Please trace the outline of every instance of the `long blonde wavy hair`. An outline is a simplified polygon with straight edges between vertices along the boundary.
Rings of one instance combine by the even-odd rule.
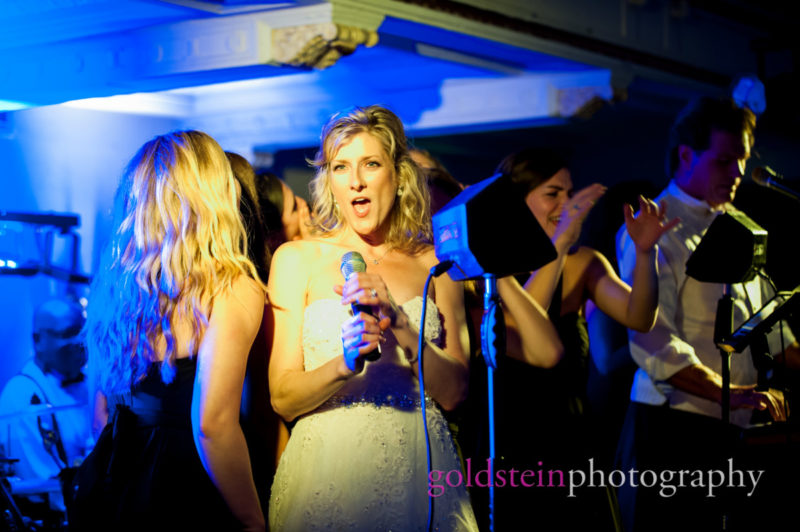
[[[335,202],[331,186],[331,172],[330,163],[343,145],[347,143],[355,136],[366,131],[378,140],[393,162],[398,184],[398,193],[390,214],[390,222],[386,242],[393,248],[409,253],[415,253],[426,247],[432,240],[429,191],[422,173],[410,157],[403,125],[396,115],[384,107],[374,105],[364,108],[356,107],[349,111],[334,115],[323,128],[320,148],[311,164],[317,168],[316,175],[310,185],[313,204],[312,231],[317,234],[335,233],[343,227],[344,220]]]
[[[171,382],[175,374],[176,347],[174,333],[177,321],[185,321],[191,330],[189,352],[194,353],[206,328],[213,298],[232,283],[240,274],[258,279],[255,266],[247,257],[247,240],[238,205],[238,197],[233,174],[224,152],[210,136],[197,131],[181,131],[159,136],[145,144],[132,159],[123,175],[115,198],[113,234],[101,257],[101,264],[92,286],[85,331],[90,364],[100,390],[107,394],[127,393],[146,374],[150,365],[160,359],[158,352],[160,341],[165,345],[161,375],[165,383]]]

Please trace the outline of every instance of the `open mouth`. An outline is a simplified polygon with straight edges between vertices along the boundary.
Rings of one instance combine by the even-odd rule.
[[[353,206],[354,211],[357,216],[362,217],[366,216],[369,213],[371,202],[368,198],[355,198],[351,203]]]

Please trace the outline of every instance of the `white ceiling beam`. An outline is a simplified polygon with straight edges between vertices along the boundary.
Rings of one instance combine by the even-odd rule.
[[[280,67],[325,68],[363,44],[370,46],[378,42],[374,28],[348,27],[332,23],[332,8],[330,4],[321,4],[224,17],[198,19],[63,42],[54,47],[48,45],[0,51],[0,64],[5,65],[0,74],[0,98],[38,104],[47,104],[82,98],[179,87],[205,82],[283,74],[289,72]],[[237,72],[247,68],[257,68],[243,75]]]

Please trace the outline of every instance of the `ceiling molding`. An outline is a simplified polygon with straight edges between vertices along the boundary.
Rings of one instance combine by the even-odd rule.
[[[294,71],[282,71],[280,67],[323,68],[354,52],[359,45],[374,46],[378,35],[371,29],[332,23],[332,7],[328,2],[306,6],[214,18],[204,18],[140,28],[118,34],[106,34],[59,43],[56,54],[50,44],[0,52],[0,61],[5,67],[0,73],[1,98],[42,105],[83,98],[173,88],[195,84],[206,76],[219,81],[284,74]],[[239,73],[242,69],[254,67],[258,70]]]

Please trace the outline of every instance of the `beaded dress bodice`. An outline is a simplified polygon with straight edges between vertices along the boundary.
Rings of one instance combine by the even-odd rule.
[[[361,402],[407,408],[419,406],[418,382],[404,353],[391,334],[386,334],[386,341],[381,346],[381,357],[376,361],[367,363],[363,371],[349,380],[323,407]],[[341,323],[353,316],[350,307],[342,304],[339,299],[321,299],[313,302],[306,307],[303,334],[304,361],[306,371],[314,370],[331,359],[342,355],[341,336]],[[437,307],[429,298],[424,334],[427,340],[437,345],[441,344],[442,328]],[[401,305],[414,324],[418,324],[421,314],[423,298],[417,297]]]
[[[366,363],[362,372],[352,378],[322,405],[298,419],[278,467],[270,501],[270,530],[364,530],[424,531],[426,525],[428,481],[426,468],[425,441],[421,418],[418,382],[403,350],[387,330],[380,358]],[[353,313],[337,299],[321,299],[308,304],[304,313],[303,346],[305,370],[311,372],[336,356],[342,356],[341,326]],[[478,530],[465,488],[449,488],[436,501],[435,521],[440,530]],[[447,424],[437,406],[430,399],[426,405],[434,469],[446,470],[461,469]],[[438,310],[430,300],[426,317],[425,338],[434,343],[441,341],[442,327]],[[401,305],[413,324],[419,324],[423,299],[419,296]]]

